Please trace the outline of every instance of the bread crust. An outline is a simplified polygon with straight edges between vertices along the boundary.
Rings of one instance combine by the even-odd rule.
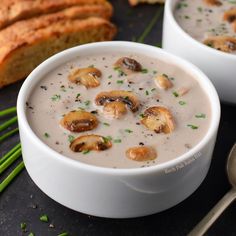
[[[116,27],[108,21],[102,18],[92,17],[85,19],[65,19],[57,20],[48,19],[44,21],[40,17],[36,19],[18,22],[11,26],[0,32],[0,57],[0,88],[24,78],[39,64],[48,57],[64,49],[88,42],[111,40],[116,33]]]
[[[1,0],[0,17],[0,29],[10,25],[17,21],[31,18],[32,17],[39,16],[45,14],[53,13],[64,9],[70,7],[75,6],[96,5],[100,5],[104,6],[112,12],[112,5],[108,1],[104,0]]]

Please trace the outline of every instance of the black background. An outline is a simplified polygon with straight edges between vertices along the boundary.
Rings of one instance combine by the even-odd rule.
[[[222,104],[222,116],[217,140],[211,167],[206,179],[196,192],[190,196],[187,200],[172,208],[161,213],[146,217],[141,218],[120,220],[98,218],[82,214],[66,208],[47,197],[32,181],[25,170],[22,172],[0,196],[0,236],[28,235],[29,232],[34,232],[36,236],[47,236],[56,235],[64,231],[74,236],[85,235],[162,235],[172,236],[186,235],[194,226],[217,202],[230,188],[227,179],[225,171],[225,164],[228,152],[235,141],[236,131],[236,117],[235,106]],[[149,6],[145,5],[134,8],[130,8],[126,0],[113,0],[112,2],[115,8],[115,12],[113,22],[118,26],[119,30],[116,40],[133,40],[139,37],[157,10],[161,6]],[[217,236],[236,235],[236,207],[233,203],[223,214],[208,232],[207,235]],[[15,105],[18,92],[22,82],[0,90],[0,110]],[[155,45],[161,43],[162,21],[162,15],[152,31],[145,40],[145,43]],[[18,134],[0,144],[0,156],[15,145],[19,140]],[[55,228],[50,228],[48,223],[40,222],[39,217],[43,214],[49,215],[50,223],[54,224]],[[28,232],[23,234],[20,227],[20,222],[26,222]],[[5,177],[0,175],[0,181]],[[37,204],[36,210],[32,207]]]

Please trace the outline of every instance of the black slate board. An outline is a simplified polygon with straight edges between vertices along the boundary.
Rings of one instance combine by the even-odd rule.
[[[0,196],[0,236],[8,236],[27,235],[31,231],[35,233],[35,236],[52,236],[64,231],[69,232],[72,236],[85,235],[149,235],[162,235],[171,236],[186,235],[192,228],[215,204],[226,192],[230,187],[228,183],[225,171],[225,163],[227,155],[236,138],[236,117],[235,106],[222,104],[222,115],[218,137],[211,167],[206,179],[196,192],[186,200],[178,205],[161,213],[146,217],[134,219],[121,220],[97,218],[82,214],[64,207],[47,197],[32,181],[25,170],[19,175],[16,179]],[[130,8],[126,0],[112,0],[115,8],[115,15],[113,21],[118,25],[119,29],[117,40],[132,40],[139,37],[159,7],[158,5],[154,6],[149,6],[145,5],[135,8]],[[236,235],[236,209],[235,204],[232,204],[208,232],[207,235],[217,236],[220,235]],[[0,110],[15,105],[18,92],[22,83],[19,83],[0,90]],[[162,20],[162,16],[146,39],[144,43],[155,45],[161,42]],[[0,155],[2,155],[19,141],[18,135],[15,136],[0,144]],[[38,218],[43,214],[47,214],[50,219],[50,223],[54,224],[55,228],[50,228],[48,223],[42,223]],[[27,223],[28,233],[22,233],[20,226],[21,221]],[[0,177],[1,181],[5,175]],[[38,206],[34,210],[34,205]]]

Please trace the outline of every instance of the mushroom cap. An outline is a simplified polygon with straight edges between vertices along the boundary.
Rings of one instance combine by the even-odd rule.
[[[174,121],[172,115],[168,109],[164,107],[156,106],[154,107],[149,107],[149,108],[145,110],[144,115],[141,121],[141,123],[145,126],[150,130],[154,131],[157,133],[162,133],[160,132],[166,133],[164,134],[171,133],[174,129],[175,128]]]
[[[155,77],[154,76],[154,81],[157,86],[162,89],[167,90],[172,87],[173,87],[173,83],[169,80],[167,76],[163,75],[159,75]]]
[[[210,6],[221,6],[222,4],[222,2],[218,0],[203,0],[205,3],[206,4]]]
[[[142,161],[148,161],[153,160],[157,158],[157,153],[155,149],[153,147],[149,146],[144,146],[140,147],[132,147],[127,150],[126,153],[127,158],[131,159],[132,160],[141,162]]]
[[[98,78],[100,78],[102,74],[101,71],[96,68],[92,67],[87,67],[89,68],[80,68],[75,70],[70,74],[68,78],[72,83],[81,84],[85,86],[87,88],[91,88],[98,87],[100,84],[100,82]]]
[[[127,109],[125,104],[123,102],[117,101],[113,101],[115,102],[106,103],[103,108],[103,111],[104,115],[108,117],[109,118],[114,118],[118,119],[120,118],[127,113]]]
[[[140,63],[135,60],[131,58],[125,57],[121,57],[123,58],[118,59],[114,65],[114,66],[119,68],[124,72],[128,74],[132,73],[133,72],[140,72],[142,69],[142,67]]]
[[[70,145],[70,149],[75,152],[90,151],[94,150],[95,151],[103,151],[108,149],[112,147],[112,145],[111,141],[102,136],[93,134],[89,135],[84,135],[79,137],[72,141],[72,142]]]
[[[132,92],[123,90],[111,90],[113,91],[102,92],[97,95],[95,99],[95,103],[98,105],[102,106],[110,102],[118,101],[121,102],[125,103],[130,109],[132,112],[136,112],[139,108],[139,101],[137,97]]]
[[[60,124],[66,129],[72,132],[82,132],[92,130],[97,127],[99,122],[95,115],[94,115],[89,112],[83,111],[84,110],[81,110],[77,111],[72,111],[68,113],[61,119]]]
[[[224,12],[223,16],[223,20],[226,21],[228,21],[230,23],[234,22],[236,19],[236,8],[234,8],[236,7],[232,8]]]

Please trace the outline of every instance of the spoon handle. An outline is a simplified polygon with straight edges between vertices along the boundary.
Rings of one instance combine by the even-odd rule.
[[[223,198],[213,207],[210,211],[195,227],[188,235],[189,236],[202,236],[210,227],[215,221],[222,213],[233,201],[236,197],[236,190],[232,188],[229,192],[225,194]]]

